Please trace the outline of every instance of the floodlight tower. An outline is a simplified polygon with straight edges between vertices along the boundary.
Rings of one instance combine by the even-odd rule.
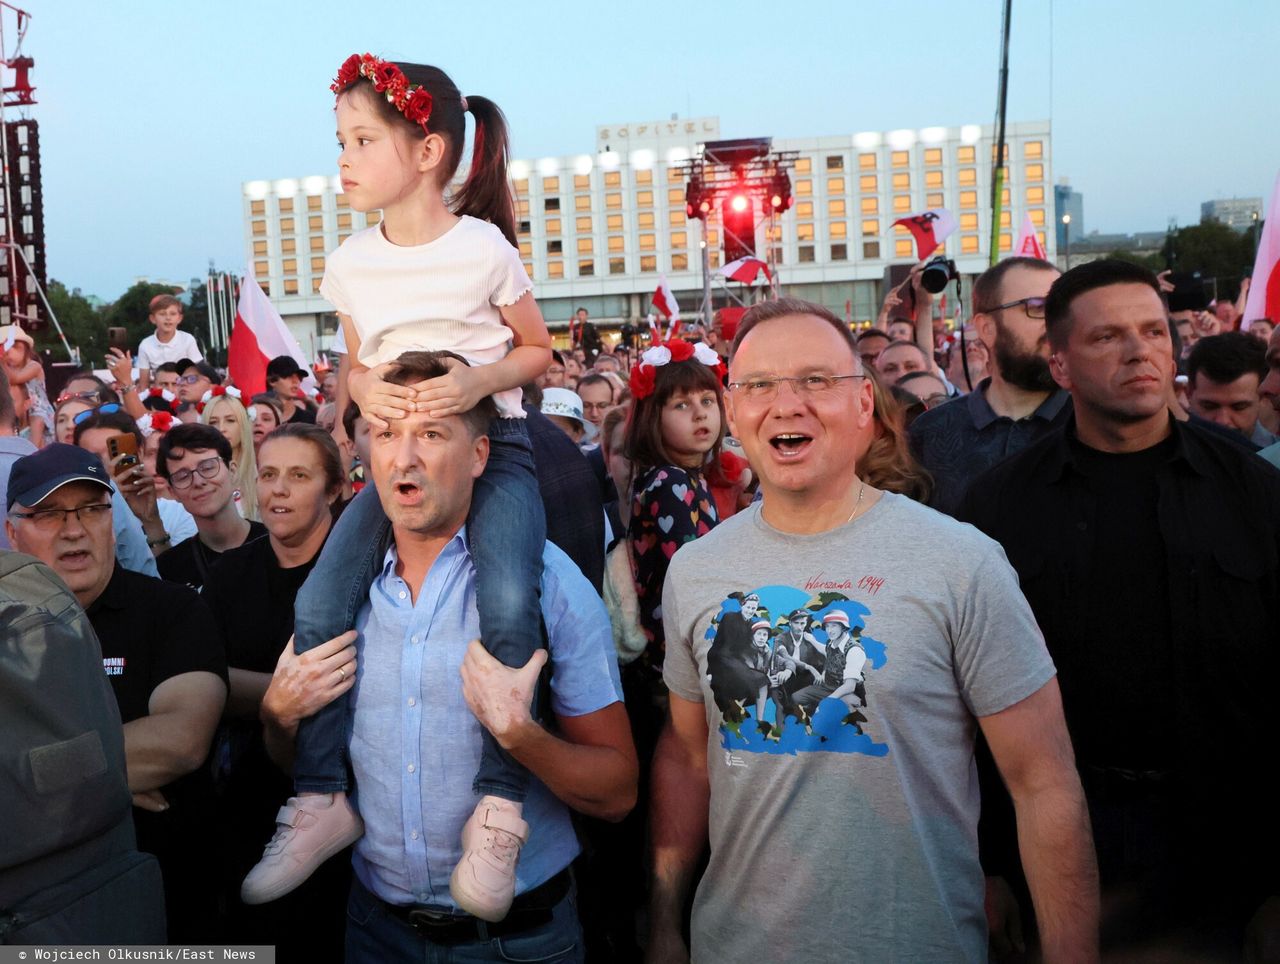
[[[78,360],[62,331],[46,296],[46,269],[40,150],[38,122],[29,116],[29,108],[36,103],[30,75],[35,63],[22,49],[31,18],[27,12],[0,0],[0,64],[13,75],[6,78],[0,97],[0,234],[0,324],[17,324],[29,331],[38,331],[52,322],[70,358]],[[8,23],[11,18],[16,22],[16,36],[10,51]]]

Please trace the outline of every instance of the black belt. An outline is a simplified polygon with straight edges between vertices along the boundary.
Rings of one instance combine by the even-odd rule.
[[[566,868],[539,886],[516,897],[508,913],[501,921],[491,923],[467,914],[455,914],[435,908],[415,905],[399,906],[380,901],[388,913],[412,926],[420,936],[434,943],[449,945],[490,939],[519,933],[552,922],[554,909],[569,891],[572,880],[570,870]]]

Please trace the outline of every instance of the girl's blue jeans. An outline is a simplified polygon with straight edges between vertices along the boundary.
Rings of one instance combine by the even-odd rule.
[[[531,445],[523,419],[496,418],[489,425],[490,453],[484,473],[475,481],[468,523],[468,543],[475,569],[476,598],[482,642],[488,652],[508,667],[522,667],[544,643],[539,594],[545,533],[545,516],[535,471]],[[298,594],[295,604],[295,651],[300,654],[352,629],[390,545],[390,524],[372,483],[358,494],[336,523],[314,568]],[[349,694],[344,694],[299,724],[296,740],[294,775],[295,791],[323,793],[348,790],[346,734]],[[508,755],[486,729],[480,765],[472,790],[521,802],[527,792],[528,772]]]

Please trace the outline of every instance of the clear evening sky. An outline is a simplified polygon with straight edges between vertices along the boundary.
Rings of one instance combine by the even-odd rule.
[[[336,153],[328,82],[348,53],[366,51],[445,67],[464,92],[493,97],[509,115],[515,157],[534,158],[592,151],[595,124],[718,114],[723,137],[804,136],[992,122],[996,95],[1001,0],[788,0],[784,2],[436,2],[427,0],[194,3],[152,0],[24,0],[32,17],[24,51],[35,58],[50,277],[110,301],[141,275],[181,281],[204,273],[211,257],[222,268],[244,270],[241,181],[334,172]],[[1272,0],[1014,0],[1009,120],[1052,119],[1054,177],[1067,176],[1084,197],[1089,231],[1155,230],[1198,221],[1200,201],[1217,197],[1269,196],[1280,162],[1280,109],[1275,105],[1274,40],[1280,33],[1280,4]]]

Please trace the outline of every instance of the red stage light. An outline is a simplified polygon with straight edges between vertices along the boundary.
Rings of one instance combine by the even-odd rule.
[[[783,201],[782,197],[778,194],[774,194],[771,199],[771,204],[774,209],[779,209],[782,207]]]
[[[738,194],[733,196],[730,203],[733,211],[738,212],[743,212],[747,210],[749,203],[749,199],[744,195]]]
[[[700,212],[704,215],[710,213],[712,206],[709,200],[703,200],[699,207]]]

